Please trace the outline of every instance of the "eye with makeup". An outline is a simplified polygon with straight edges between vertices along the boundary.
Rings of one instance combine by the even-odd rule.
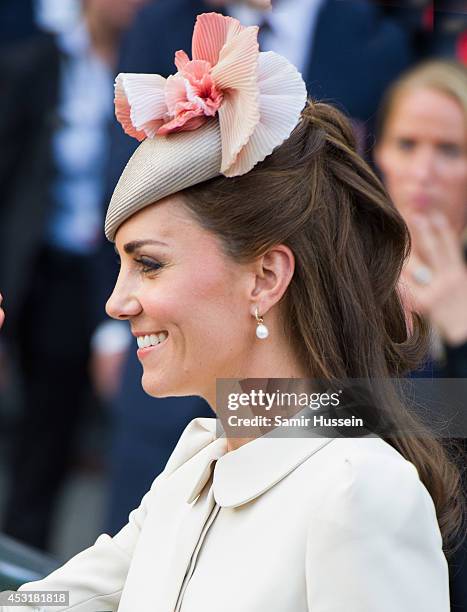
[[[141,256],[133,259],[139,265],[140,269],[143,274],[148,274],[156,272],[162,268],[163,264],[153,259],[146,256]]]
[[[145,256],[133,257],[132,261],[136,263],[139,270],[142,274],[147,274],[154,273],[160,270],[164,265],[164,264],[150,257]],[[121,257],[116,250],[116,262],[118,267],[121,268],[122,264]]]

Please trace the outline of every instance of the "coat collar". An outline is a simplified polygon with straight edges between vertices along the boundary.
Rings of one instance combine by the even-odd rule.
[[[191,488],[187,499],[188,503],[194,502],[213,474],[213,491],[216,502],[222,507],[238,507],[258,497],[274,486],[315,453],[334,440],[334,438],[312,437],[277,437],[266,435],[251,441],[232,451],[227,452],[227,444],[225,436],[216,438],[216,419],[203,419],[203,425],[210,433],[212,441],[200,451],[196,459],[197,463]]]

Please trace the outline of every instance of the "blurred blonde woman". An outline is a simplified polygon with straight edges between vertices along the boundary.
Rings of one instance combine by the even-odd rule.
[[[467,212],[467,67],[449,61],[431,61],[410,71],[395,83],[388,92],[380,116],[380,126],[375,158],[384,178],[389,193],[409,227],[412,243],[412,252],[401,277],[401,285],[408,308],[422,313],[430,322],[433,330],[431,355],[434,362],[434,371],[448,377],[467,377],[467,268],[465,263]]]

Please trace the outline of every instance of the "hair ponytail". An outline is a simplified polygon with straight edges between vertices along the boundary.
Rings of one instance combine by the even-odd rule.
[[[301,120],[289,138],[268,157],[247,174],[234,178],[219,177],[184,191],[186,205],[203,227],[218,235],[226,253],[236,261],[252,260],[276,244],[287,244],[294,253],[296,265],[294,275],[280,304],[283,327],[310,378],[329,380],[360,378],[376,380],[398,377],[415,368],[427,350],[427,326],[418,315],[408,320],[397,288],[401,269],[411,247],[408,229],[377,176],[356,152],[355,139],[349,122],[338,110],[326,104],[309,102],[303,112]],[[462,524],[464,508],[459,471],[445,446],[422,427],[401,401],[394,385],[380,395],[375,409],[399,431],[416,431],[418,435],[386,436],[386,440],[417,468],[421,479],[433,498],[446,551]]]

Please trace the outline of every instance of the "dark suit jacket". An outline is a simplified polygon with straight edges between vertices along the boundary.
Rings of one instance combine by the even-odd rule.
[[[16,335],[18,321],[27,290],[31,283],[36,257],[43,246],[47,220],[51,212],[50,186],[54,176],[54,161],[52,151],[52,138],[60,120],[57,112],[61,74],[61,55],[53,35],[41,32],[26,40],[7,46],[0,55],[0,290],[4,297],[4,305],[7,312],[5,335],[12,338]],[[96,289],[89,292],[89,307],[90,325],[95,326],[105,317],[104,300],[100,290],[101,274],[113,281],[113,269],[103,268],[96,264],[91,281]]]
[[[34,0],[0,0],[0,48],[4,46],[30,37],[38,32],[37,26],[35,21],[34,6]]]
[[[33,260],[41,243],[44,225],[48,212],[48,187],[52,171],[51,138],[56,119],[55,110],[58,96],[59,54],[52,35],[40,33],[24,42],[3,48],[0,57],[0,260],[0,286],[8,314],[5,332],[14,329],[15,320],[25,291],[29,283]]]

